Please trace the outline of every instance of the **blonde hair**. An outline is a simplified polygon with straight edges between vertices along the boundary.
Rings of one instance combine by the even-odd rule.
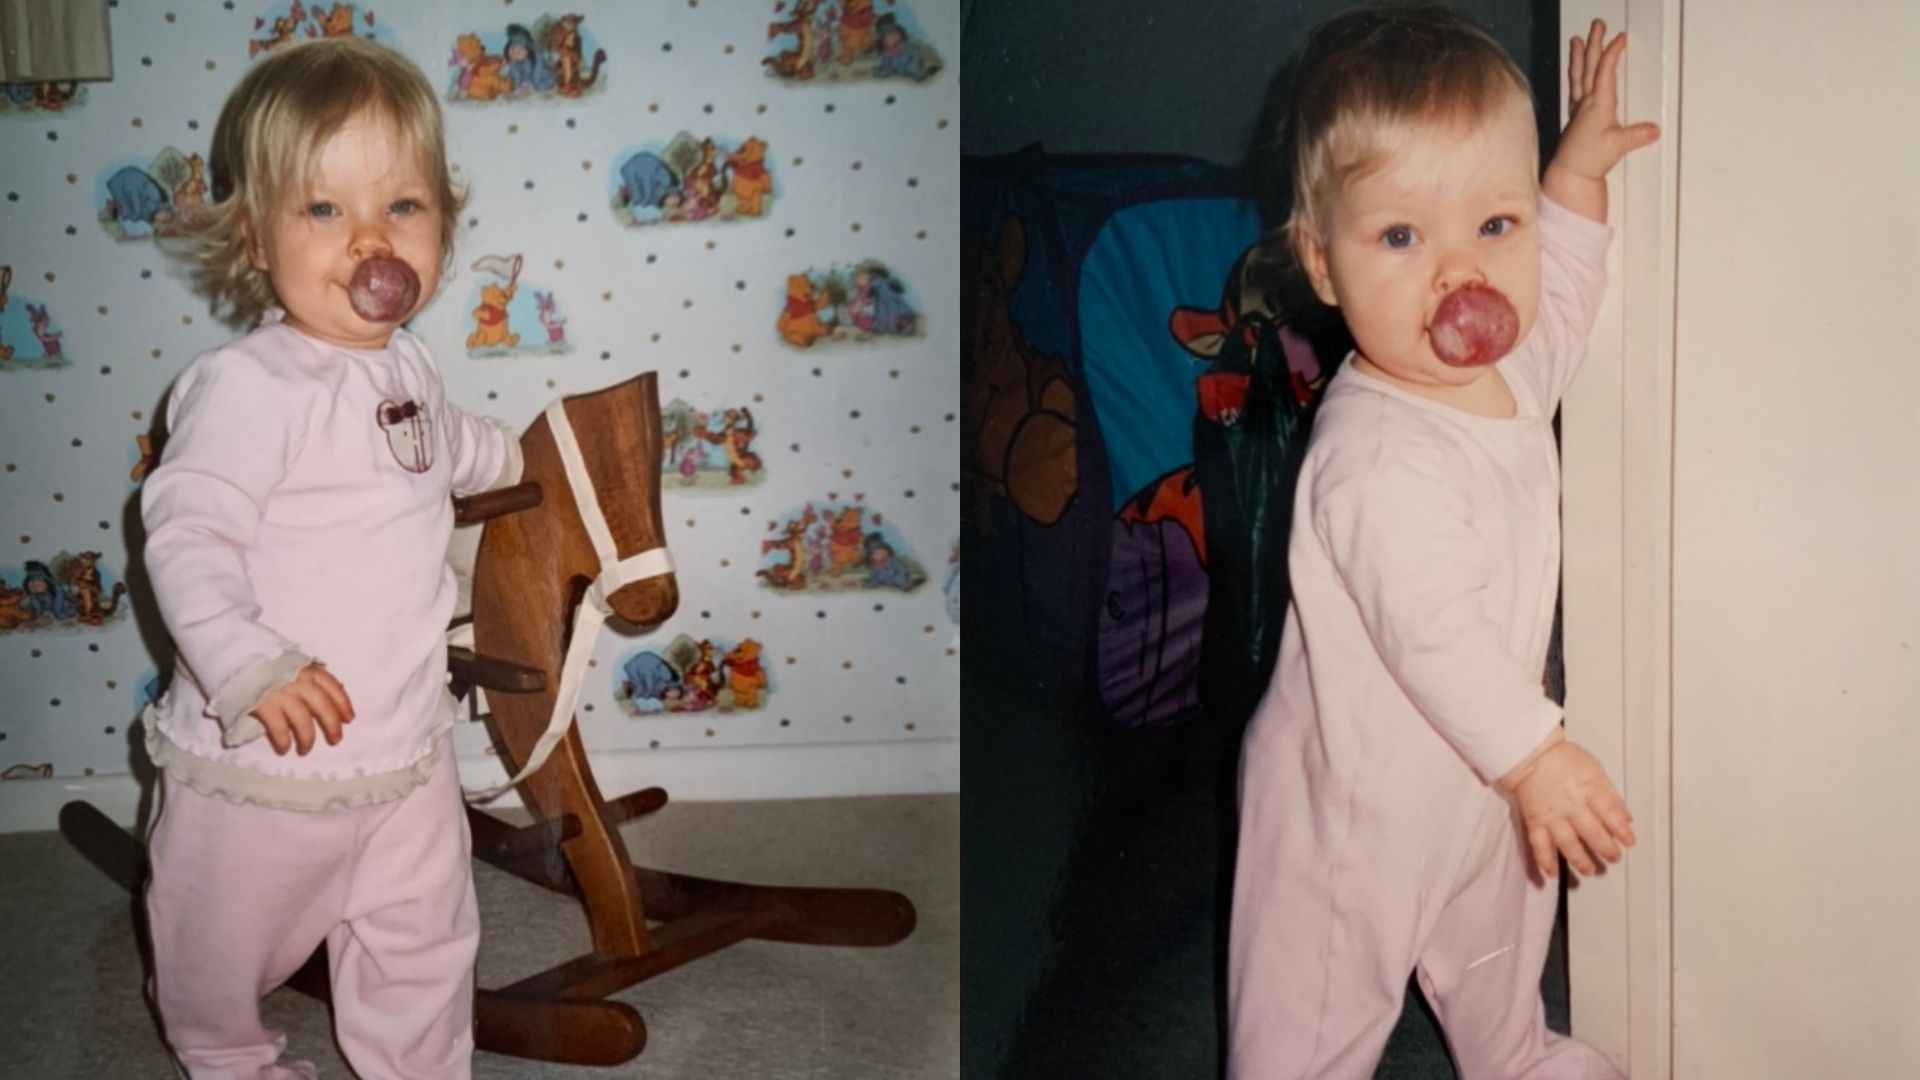
[[[446,159],[442,118],[436,95],[416,64],[392,48],[354,36],[298,43],[261,61],[243,77],[224,105],[214,131],[211,150],[212,202],[182,228],[178,253],[189,261],[194,282],[208,295],[216,314],[224,303],[230,310],[228,321],[251,326],[277,300],[269,278],[251,264],[249,244],[272,215],[303,196],[319,150],[344,124],[367,108],[377,110],[395,123],[403,145],[416,152],[440,212],[443,271],[451,264],[454,237],[467,194],[454,185]]]
[[[1489,116],[1517,92],[1532,108],[1529,81],[1498,42],[1457,12],[1436,4],[1393,4],[1362,8],[1332,17],[1315,27],[1304,47],[1294,79],[1293,98],[1281,144],[1291,166],[1293,204],[1284,230],[1296,249],[1304,232],[1324,240],[1328,209],[1342,182],[1371,170],[1393,149],[1393,138],[1414,124],[1447,123],[1464,126]]]

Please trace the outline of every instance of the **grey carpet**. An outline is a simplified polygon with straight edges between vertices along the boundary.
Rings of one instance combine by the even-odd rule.
[[[628,990],[618,997],[639,1009],[649,1028],[649,1045],[634,1062],[607,1068],[557,1066],[479,1053],[474,1064],[476,1080],[594,1080],[618,1077],[725,1077],[731,1080],[819,1080],[869,1077],[946,1079],[959,1073],[959,795],[672,805],[623,829],[636,862],[702,876],[797,885],[846,885],[896,889],[914,900],[919,926],[905,942],[883,949],[827,948],[748,941]],[[172,1077],[161,1039],[143,1001],[130,898],[50,832],[0,836],[0,1076],[45,1080]],[[484,927],[479,970],[481,985],[501,985],[587,951],[590,941],[578,904],[484,865],[475,866]],[[289,1056],[312,1059],[326,1078],[352,1077],[333,1044],[325,1006],[284,988],[267,997],[266,1021],[289,1035]]]

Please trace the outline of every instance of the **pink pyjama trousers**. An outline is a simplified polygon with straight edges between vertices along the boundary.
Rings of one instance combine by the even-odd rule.
[[[443,743],[432,778],[397,801],[316,813],[242,805],[201,793],[162,774],[158,809],[148,838],[152,875],[146,898],[154,956],[153,993],[169,1045],[191,1080],[282,1080],[315,1076],[307,1062],[278,1062],[287,1040],[262,1024],[259,1000],[296,972],[323,940],[327,944],[336,1035],[349,1063],[366,1080],[463,1080],[471,1075],[473,991],[480,921],[471,877],[470,842],[451,746]]]
[[[1476,778],[1453,750],[1430,733],[1411,733],[1361,776],[1335,776],[1324,756],[1285,745],[1302,733],[1281,731],[1251,735],[1243,762],[1240,841],[1235,878],[1229,957],[1229,1079],[1234,1080],[1370,1080],[1399,1016],[1410,971],[1440,1020],[1462,1080],[1625,1080],[1601,1053],[1546,1028],[1539,983],[1555,920],[1557,889],[1533,880],[1510,803]]]

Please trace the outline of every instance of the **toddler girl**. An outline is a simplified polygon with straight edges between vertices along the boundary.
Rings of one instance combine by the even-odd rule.
[[[1616,122],[1616,69],[1625,44],[1597,22],[1571,52],[1572,118],[1542,178],[1527,80],[1492,39],[1443,7],[1396,7],[1344,13],[1314,30],[1300,63],[1287,139],[1296,189],[1288,239],[1315,293],[1342,313],[1357,347],[1327,388],[1300,475],[1289,551],[1293,594],[1275,677],[1246,734],[1229,965],[1229,1076],[1251,1080],[1371,1078],[1400,1012],[1409,971],[1416,972],[1465,1080],[1620,1077],[1596,1050],[1546,1031],[1538,986],[1555,916],[1557,855],[1587,875],[1634,843],[1629,814],[1596,760],[1561,734],[1561,711],[1541,690],[1559,573],[1558,468],[1551,418],[1577,366],[1606,283],[1606,174],[1624,154],[1657,138],[1654,125]]]
[[[198,358],[179,376],[168,402],[169,440],[142,493],[148,571],[179,657],[169,693],[144,716],[145,744],[161,773],[146,899],[154,956],[153,996],[172,1052],[193,1080],[314,1077],[308,1062],[278,1063],[285,1037],[262,1026],[258,1003],[326,942],[338,1043],[354,1069],[366,1078],[440,1080],[470,1076],[473,970],[479,930],[464,812],[448,735],[456,710],[446,687],[445,632],[456,591],[446,560],[452,524],[450,498],[518,478],[517,441],[450,404],[425,343],[400,327],[434,296],[463,200],[450,183],[436,96],[416,67],[392,49],[351,37],[297,45],[258,63],[229,97],[214,132],[215,202],[192,245],[197,280],[254,332]]]

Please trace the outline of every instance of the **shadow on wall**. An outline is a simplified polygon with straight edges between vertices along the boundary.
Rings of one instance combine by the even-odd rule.
[[[153,658],[158,674],[158,685],[164,687],[174,674],[175,655],[171,638],[161,617],[145,558],[147,535],[141,509],[142,488],[137,486],[122,505],[121,534],[125,539],[127,559],[123,575],[134,620],[145,654]],[[143,742],[144,725],[135,716],[126,724],[128,768],[141,790],[135,827],[136,835],[144,836],[151,822],[156,790],[156,771]],[[148,431],[140,437],[141,460],[134,467],[132,478],[140,482],[158,463],[166,435],[166,408],[171,389],[170,382],[148,413]]]
[[[1297,68],[1296,59],[1288,58],[1269,78],[1238,165],[1243,194],[1256,209],[1267,253],[1273,256],[1255,265],[1266,268],[1265,275],[1249,278],[1250,289],[1271,297],[1274,310],[1285,312],[1288,325],[1308,340],[1317,356],[1339,358],[1351,348],[1352,340],[1338,311],[1322,304],[1294,260],[1284,232],[1293,202],[1292,153],[1283,128]]]

